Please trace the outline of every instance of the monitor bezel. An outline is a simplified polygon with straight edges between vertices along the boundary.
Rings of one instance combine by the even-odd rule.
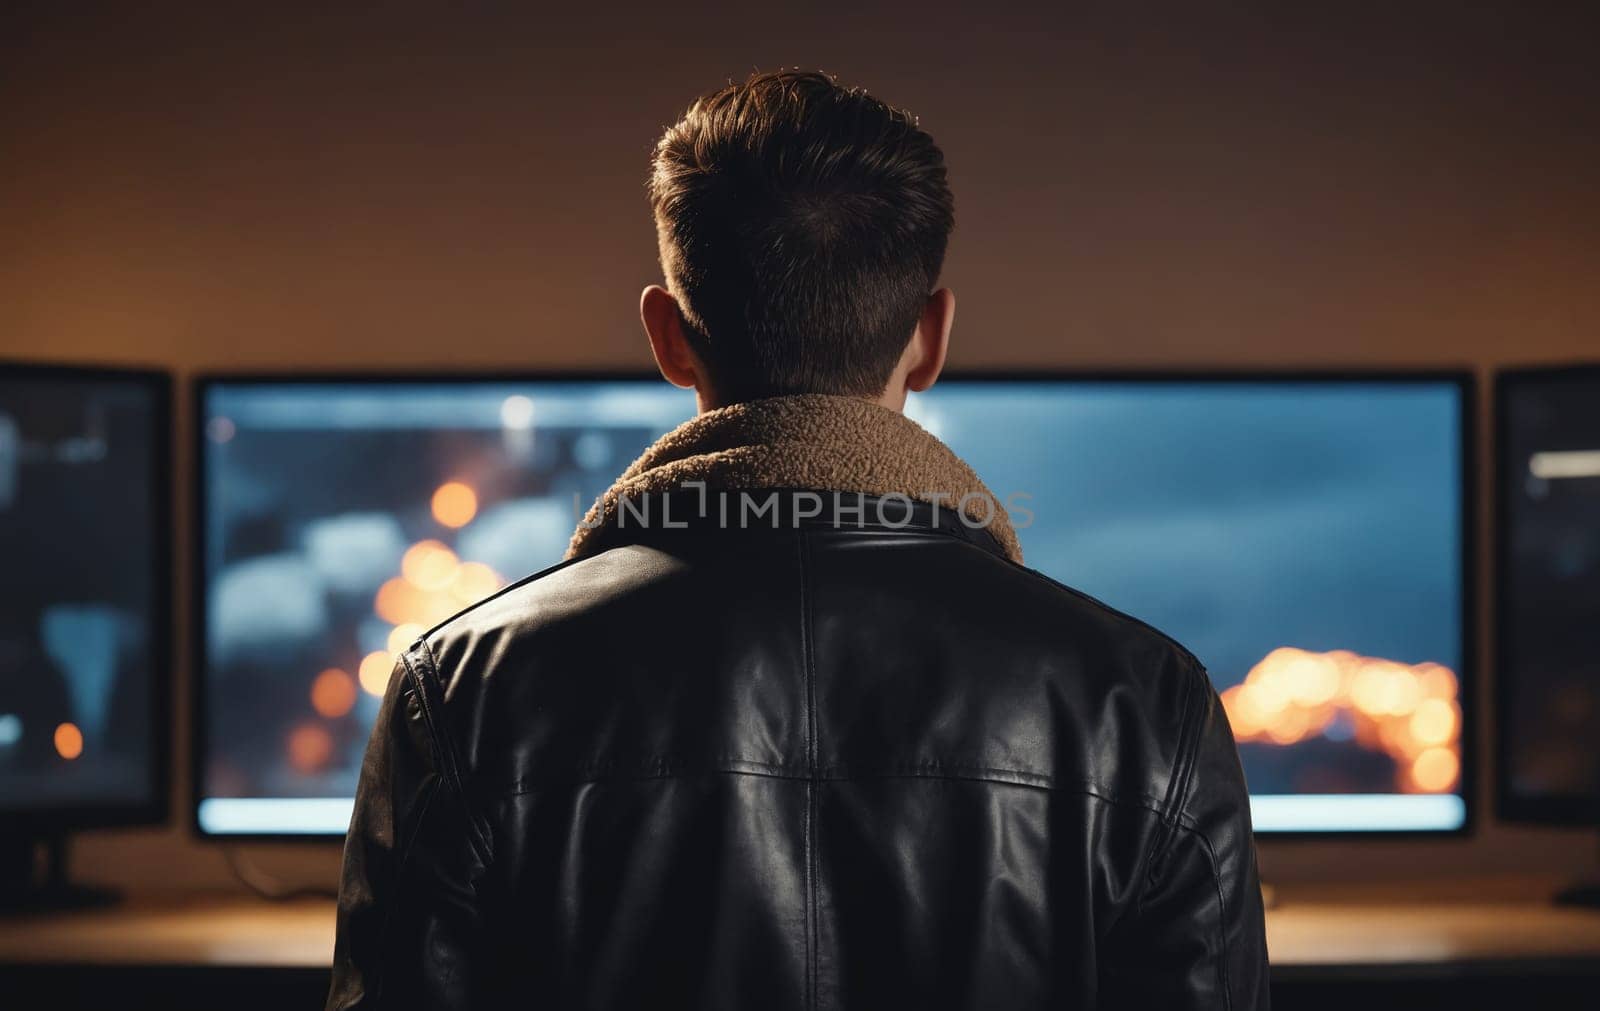
[[[1586,798],[1576,794],[1523,794],[1512,789],[1510,735],[1512,700],[1514,638],[1511,632],[1511,598],[1506,577],[1511,570],[1511,505],[1508,480],[1512,469],[1510,407],[1511,399],[1524,384],[1563,379],[1590,380],[1600,384],[1600,362],[1505,367],[1495,371],[1493,397],[1494,456],[1492,473],[1494,575],[1493,608],[1494,658],[1495,662],[1494,799],[1496,817],[1502,822],[1594,828],[1600,808],[1600,798]]]
[[[940,381],[998,383],[1102,382],[1309,385],[1340,383],[1383,385],[1447,384],[1457,389],[1460,486],[1457,491],[1460,523],[1460,588],[1461,669],[1457,671],[1460,686],[1463,819],[1459,826],[1450,829],[1258,831],[1262,841],[1281,842],[1344,840],[1439,840],[1469,838],[1477,827],[1477,645],[1473,631],[1477,626],[1478,449],[1477,375],[1469,368],[1292,368],[1288,369],[1170,368],[1155,370],[1051,367],[1036,369],[950,369]],[[190,565],[191,593],[190,676],[188,698],[190,715],[190,767],[187,824],[197,838],[218,843],[328,843],[343,839],[344,833],[212,833],[199,820],[206,750],[205,703],[205,644],[207,628],[205,581],[205,497],[204,410],[207,393],[218,385],[387,385],[405,383],[515,384],[525,382],[664,382],[657,373],[647,370],[509,370],[397,369],[389,370],[211,371],[195,375],[191,382],[193,475]]]
[[[151,394],[152,495],[150,617],[150,686],[146,703],[151,726],[147,779],[151,794],[148,801],[123,803],[111,802],[23,808],[0,807],[0,815],[6,822],[5,835],[29,838],[43,838],[85,830],[166,824],[172,815],[173,724],[175,644],[174,617],[176,594],[172,553],[176,542],[173,485],[174,480],[173,375],[167,370],[145,367],[8,360],[0,360],[0,380],[119,382],[141,385]]]

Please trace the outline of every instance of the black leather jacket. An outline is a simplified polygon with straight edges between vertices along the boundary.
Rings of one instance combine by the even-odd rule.
[[[1243,776],[1220,702],[1200,664],[1179,645],[1137,621],[1007,560],[987,535],[919,505],[909,526],[896,530],[822,516],[778,529],[715,530],[715,518],[683,529],[619,532],[609,550],[522,581],[425,635],[397,665],[369,750],[346,854],[331,1008],[1221,1008],[1245,1011],[1268,1006],[1263,920]]]

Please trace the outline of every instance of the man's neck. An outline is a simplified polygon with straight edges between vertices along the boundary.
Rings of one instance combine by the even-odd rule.
[[[890,383],[883,393],[873,396],[861,396],[856,398],[903,414],[908,392],[902,384]],[[696,414],[702,414],[745,401],[741,400],[723,400],[712,391],[696,387]],[[764,398],[745,398],[749,399],[766,399]]]

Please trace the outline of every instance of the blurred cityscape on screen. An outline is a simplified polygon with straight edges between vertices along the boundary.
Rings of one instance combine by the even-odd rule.
[[[44,814],[65,809],[149,804],[153,799],[152,739],[154,618],[166,610],[153,604],[169,590],[159,579],[168,566],[151,531],[169,518],[154,515],[153,483],[171,476],[155,473],[159,438],[155,389],[135,381],[5,374],[0,375],[0,556],[6,560],[0,575],[0,820],[22,811]]]
[[[365,740],[397,655],[424,630],[509,583],[559,562],[581,511],[652,441],[693,413],[693,397],[659,382],[504,384],[223,385],[210,387],[204,403],[205,569],[207,574],[205,795],[209,798],[347,799],[353,795]],[[293,830],[314,804],[270,809]]]
[[[1020,533],[1029,564],[1169,633],[1205,663],[1222,697],[1240,746],[1258,830],[1450,830],[1462,825],[1459,672],[1462,659],[1462,474],[1459,390],[1450,382],[1148,382],[960,384],[938,386],[909,411],[969,460],[1001,498],[1017,490],[1032,494],[1033,525]]]
[[[1461,541],[1459,391],[1450,383],[988,382],[951,380],[913,399],[907,411],[967,459],[1002,500],[1019,492],[1034,521],[1019,532],[1029,564],[1171,633],[1208,664],[1238,736],[1261,830],[1453,830],[1465,820],[1460,790]],[[559,561],[580,513],[646,445],[693,413],[693,397],[653,380],[523,383],[214,383],[205,397],[206,738],[200,824],[214,833],[342,832],[364,745],[396,653],[426,628],[506,584]]]

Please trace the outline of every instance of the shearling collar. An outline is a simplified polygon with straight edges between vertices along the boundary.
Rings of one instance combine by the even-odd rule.
[[[901,497],[959,510],[970,525],[983,526],[1009,558],[1021,563],[1021,549],[1003,503],[989,491],[971,468],[935,437],[902,414],[859,398],[809,394],[757,400],[709,411],[686,422],[650,446],[593,505],[572,537],[566,557],[575,558],[598,551],[602,531],[616,523],[620,503],[695,486],[715,492],[808,489]]]

